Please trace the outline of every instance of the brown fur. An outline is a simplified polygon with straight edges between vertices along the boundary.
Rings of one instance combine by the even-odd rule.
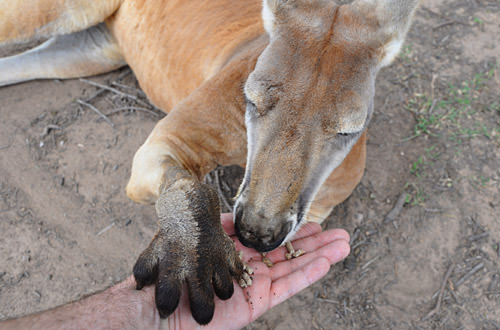
[[[235,228],[241,242],[265,252],[290,239],[304,221],[321,222],[335,205],[347,198],[362,177],[366,156],[366,129],[372,113],[375,78],[378,71],[397,55],[418,0],[356,0],[350,5],[338,6],[330,0],[265,0],[262,18],[260,1],[200,0],[112,0],[93,2],[86,0],[22,0],[0,4],[0,43],[74,32],[104,20],[113,38],[101,31],[94,45],[56,54],[49,41],[43,50],[0,60],[0,71],[9,69],[9,77],[0,77],[0,85],[44,76],[71,77],[81,74],[85,55],[102,65],[93,65],[103,71],[121,65],[122,56],[133,70],[140,84],[152,102],[170,114],[160,121],[135,155],[127,193],[134,201],[156,204],[159,221],[158,232],[133,269],[139,286],[155,282],[157,305],[162,316],[167,316],[177,305],[182,280],[189,283],[192,312],[198,322],[207,323],[213,315],[213,283],[218,297],[228,298],[232,292],[230,274],[244,280],[248,279],[229,239],[223,232],[218,220],[219,210],[216,191],[198,181],[218,164],[246,164],[246,173],[235,205]],[[34,61],[42,62],[42,74],[29,72],[24,67]],[[59,46],[76,34],[53,39]],[[121,49],[121,55],[101,49]]]
[[[80,31],[101,22],[112,14],[120,5],[122,1],[118,0],[95,1],[91,0],[18,0],[14,1],[0,1],[0,44],[32,40],[37,38],[48,37]]]

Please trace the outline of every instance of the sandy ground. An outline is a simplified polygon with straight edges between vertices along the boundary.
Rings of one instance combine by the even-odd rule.
[[[500,329],[500,158],[500,68],[500,2],[492,0],[458,0],[438,1],[424,0],[401,53],[392,66],[384,70],[378,77],[375,115],[369,129],[367,170],[362,181],[350,198],[334,210],[325,226],[346,228],[352,235],[352,254],[346,261],[334,267],[323,280],[269,312],[247,328],[260,329]],[[145,139],[158,119],[155,113],[120,111],[109,116],[114,128],[101,119],[92,111],[76,103],[95,94],[98,89],[80,80],[36,81],[0,89],[0,319],[23,315],[56,306],[110,286],[129,275],[136,258],[149,242],[155,229],[155,215],[152,207],[135,204],[127,199],[124,192],[134,152]],[[90,79],[108,85],[115,82],[129,87],[115,87],[142,98],[133,75],[126,69]],[[138,105],[126,98],[105,91],[88,102],[107,113],[124,106]],[[223,192],[230,196],[241,178],[241,169],[227,168],[219,171]],[[402,194],[406,203],[392,220],[386,217]],[[438,292],[443,283],[445,288],[440,308],[434,315],[428,315],[438,302]]]

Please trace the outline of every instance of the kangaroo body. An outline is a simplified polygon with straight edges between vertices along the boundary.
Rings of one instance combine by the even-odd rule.
[[[213,314],[213,289],[220,298],[229,298],[232,293],[231,275],[248,283],[247,272],[218,223],[219,207],[214,190],[198,181],[218,165],[240,164],[246,167],[245,176],[237,197],[234,211],[236,232],[242,243],[261,251],[269,251],[289,240],[305,221],[324,221],[335,205],[347,198],[361,179],[365,167],[366,129],[372,114],[375,77],[380,68],[390,63],[400,49],[418,0],[355,0],[352,4],[340,6],[329,0],[271,0],[259,1],[199,0],[193,1],[171,0],[20,0],[0,3],[0,44],[46,37],[51,38],[41,45],[22,54],[0,59],[0,86],[41,78],[70,78],[103,73],[127,64],[132,68],[142,88],[153,103],[170,114],[159,122],[134,157],[127,193],[130,198],[140,203],[156,203],[159,220],[158,231],[150,245],[141,255],[133,270],[139,287],[154,282],[156,286],[156,303],[162,316],[168,316],[177,306],[183,281],[188,281],[193,315],[200,324],[209,322]]]

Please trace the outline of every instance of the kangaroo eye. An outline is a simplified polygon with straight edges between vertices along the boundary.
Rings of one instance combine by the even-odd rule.
[[[247,106],[251,106],[252,108],[256,108],[256,106],[252,101],[247,98],[245,98],[245,99]]]
[[[261,117],[267,114],[269,110],[269,107],[259,106],[259,109],[253,102],[247,98],[246,99],[246,109],[247,113],[253,116],[257,117]]]
[[[360,134],[362,132],[356,132],[350,133],[340,132],[336,134],[338,138],[340,138],[347,139],[352,138]]]

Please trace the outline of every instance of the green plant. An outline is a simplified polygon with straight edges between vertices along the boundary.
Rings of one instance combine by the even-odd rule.
[[[412,44],[406,44],[404,45],[403,45],[399,54],[399,58],[403,61],[405,62],[409,62],[412,51]]]
[[[407,194],[405,198],[405,203],[410,205],[413,206],[420,206],[424,205],[426,197],[426,195],[424,191],[419,186],[414,183],[411,183],[407,182],[404,187],[407,192]]]
[[[478,17],[473,17],[473,22],[479,25],[480,25],[484,23],[482,19]]]
[[[421,172],[423,169],[424,160],[422,156],[420,156],[416,161],[411,164],[410,168],[410,172],[418,177],[420,177]]]
[[[479,190],[480,189],[486,187],[490,180],[490,178],[482,175],[478,175],[480,176],[473,176],[469,178],[469,180],[472,186]]]
[[[430,146],[432,147],[426,148],[425,147],[425,151],[427,158],[434,160],[435,160],[440,157],[441,152],[437,151],[437,146],[435,145]]]
[[[469,80],[464,81],[457,85],[449,84],[447,93],[438,99],[433,99],[425,94],[415,94],[408,102],[405,108],[414,114],[416,122],[413,129],[413,134],[402,141],[407,141],[425,135],[433,137],[438,137],[443,135],[458,145],[462,144],[464,139],[468,139],[479,136],[491,137],[490,132],[495,129],[483,123],[476,117],[478,112],[476,103],[480,95],[481,90],[494,75],[496,66],[484,73],[477,73]],[[486,106],[486,111],[500,111],[500,106],[497,102]]]

